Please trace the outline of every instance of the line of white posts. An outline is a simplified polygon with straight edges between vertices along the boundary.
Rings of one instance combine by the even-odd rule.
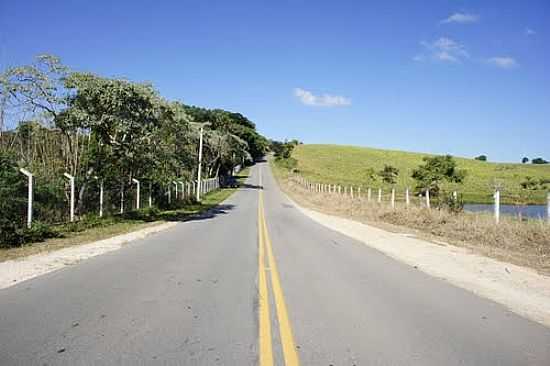
[[[293,177],[300,185],[310,191],[320,193],[329,193],[341,195],[349,195],[350,199],[357,198],[361,198],[361,188],[349,187],[332,184],[315,183],[297,175]],[[500,191],[496,189],[493,196],[494,202],[494,217],[496,225],[500,223]],[[430,196],[430,189],[426,190],[424,195],[426,208],[431,209]],[[391,188],[390,202],[391,208],[395,208],[395,203],[396,193],[395,188]],[[547,220],[550,225],[550,192],[548,192],[546,205],[547,209]],[[406,207],[410,207],[410,192],[408,186],[405,190],[405,203]],[[377,198],[377,203],[382,203],[382,189],[378,187]],[[372,189],[367,187],[367,201],[371,203],[372,195]],[[458,200],[458,194],[455,190],[452,195],[455,200]],[[354,192],[356,193],[354,197]]]
[[[181,192],[180,199],[190,197],[194,194],[205,194],[220,188],[220,181],[218,177],[200,180],[200,185],[195,182],[190,182],[174,181],[175,189],[175,198],[178,199],[178,184],[181,185]],[[26,225],[29,229],[32,225],[33,217],[33,208],[34,174],[23,168],[19,168],[20,172],[27,177],[27,216]],[[70,222],[75,222],[75,177],[65,172],[64,177],[68,179],[70,189],[69,206]],[[96,176],[95,179],[99,181],[99,216],[103,218],[104,212],[104,187],[103,180]],[[136,209],[141,209],[141,181],[132,177],[132,183],[136,184]],[[150,181],[149,186],[148,206],[152,208],[152,184]],[[124,191],[122,186],[121,193],[121,197],[120,214],[124,213]],[[171,202],[171,189],[168,189],[168,201]]]

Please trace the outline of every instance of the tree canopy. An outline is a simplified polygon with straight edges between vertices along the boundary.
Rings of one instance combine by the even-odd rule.
[[[462,183],[466,175],[466,171],[457,169],[455,160],[449,154],[444,156],[425,157],[423,158],[424,164],[415,169],[412,174],[412,178],[416,180],[417,184],[416,189],[420,192],[424,192],[429,189],[432,195],[437,195],[440,190],[442,182],[447,181],[447,182]]]

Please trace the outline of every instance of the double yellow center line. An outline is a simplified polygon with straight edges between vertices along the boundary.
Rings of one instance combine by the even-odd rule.
[[[283,293],[268,231],[264,211],[263,192],[261,188],[259,192],[258,215],[259,269],[258,281],[259,289],[259,352],[260,366],[273,366],[273,348],[271,322],[269,300],[269,291],[266,271],[270,272],[271,285],[279,327],[279,332],[285,364],[287,366],[299,366],[299,360],[293,336]],[[266,254],[269,268],[265,266],[266,258]],[[262,179],[261,170],[260,171],[260,187]]]

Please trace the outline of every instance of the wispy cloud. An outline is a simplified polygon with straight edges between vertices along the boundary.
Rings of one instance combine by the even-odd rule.
[[[415,56],[413,59],[416,61],[423,61],[427,59],[430,59],[443,62],[459,63],[461,60],[469,58],[469,54],[463,44],[446,37],[442,37],[432,42],[422,41],[421,45],[425,48],[426,52]]]
[[[464,24],[467,23],[473,23],[478,22],[480,18],[479,15],[475,14],[463,13],[454,13],[447,18],[440,21],[441,24],[456,23]]]
[[[335,107],[342,106],[347,106],[351,105],[351,100],[348,98],[342,96],[325,94],[319,95],[314,95],[312,92],[299,88],[294,89],[294,94],[303,104],[313,106]]]
[[[532,29],[528,28],[526,28],[524,32],[525,35],[528,36],[534,36],[536,33],[537,32]]]
[[[492,57],[487,59],[486,61],[490,64],[503,69],[510,69],[515,68],[519,66],[519,64],[514,58],[507,56],[503,56],[499,57]]]

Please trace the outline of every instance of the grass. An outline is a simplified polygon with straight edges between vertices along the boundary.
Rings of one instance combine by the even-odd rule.
[[[125,217],[110,216],[102,219],[87,221],[80,223],[66,224],[55,227],[54,231],[61,237],[49,239],[41,242],[27,244],[17,248],[0,248],[0,262],[25,257],[31,255],[52,251],[76,245],[84,244],[96,241],[158,225],[168,221],[184,221],[193,216],[204,212],[218,205],[235,192],[238,188],[225,188],[203,195],[201,203],[190,203],[181,208],[177,209],[157,212],[151,215],[145,210],[134,212]],[[241,171],[237,177],[238,183],[242,184],[249,174],[249,167]]]
[[[407,186],[414,187],[415,183],[411,177],[412,171],[420,165],[424,156],[433,156],[428,154],[339,145],[298,145],[294,150],[292,156],[299,162],[297,167],[301,175],[313,181],[332,184],[348,185],[377,188],[381,186],[380,182],[367,182],[366,170],[371,167],[377,172],[381,170],[385,164],[391,165],[399,169],[399,175],[396,187],[397,191],[403,191]],[[550,165],[499,163],[484,162],[465,158],[456,158],[458,168],[467,170],[467,177],[462,185],[443,187],[449,190],[456,190],[462,193],[466,203],[492,203],[492,195],[495,184],[501,186],[502,203],[514,204],[518,202],[533,204],[544,204],[546,199],[546,192],[542,190],[527,192],[521,189],[520,183],[528,176],[538,179],[550,179]]]
[[[359,221],[391,231],[408,233],[412,231],[419,237],[441,245],[443,241],[450,244],[468,248],[477,253],[500,260],[534,269],[545,274],[550,274],[550,225],[540,220],[521,221],[503,216],[499,225],[495,225],[493,216],[486,214],[461,213],[455,214],[442,210],[430,210],[414,205],[406,209],[403,203],[399,203],[393,210],[388,203],[379,204],[361,199],[353,199],[343,195],[312,192],[306,189],[296,182],[284,167],[272,163],[273,170],[282,189],[297,202],[301,205],[322,212]]]

